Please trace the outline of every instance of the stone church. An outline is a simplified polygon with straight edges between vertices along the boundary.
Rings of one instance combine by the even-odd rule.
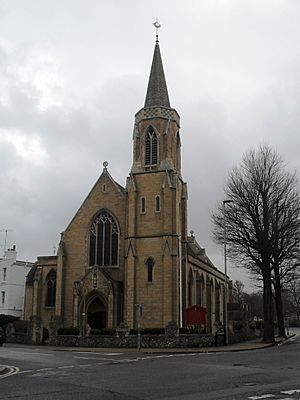
[[[156,39],[153,58],[144,106],[136,113],[133,134],[133,156],[132,167],[124,187],[115,181],[109,172],[107,162],[103,163],[103,172],[61,236],[59,248],[56,256],[43,256],[38,258],[27,277],[26,288],[25,319],[31,321],[34,342],[42,328],[54,333],[59,327],[90,327],[96,329],[117,327],[122,321],[130,328],[136,328],[138,318],[142,328],[165,327],[171,320],[180,327],[186,324],[186,309],[194,305],[204,306],[206,315],[205,330],[211,333],[216,323],[223,322],[225,298],[224,275],[211,262],[203,249],[198,245],[193,234],[187,235],[187,185],[181,174],[181,146],[179,114],[170,104],[158,39]]]

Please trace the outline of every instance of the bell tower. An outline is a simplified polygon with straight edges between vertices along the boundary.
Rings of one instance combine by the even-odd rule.
[[[127,324],[131,327],[137,327],[137,304],[142,305],[141,327],[164,327],[171,321],[175,321],[179,326],[182,313],[181,297],[182,289],[182,257],[185,247],[187,226],[186,218],[187,188],[181,176],[181,161],[180,118],[176,110],[170,106],[169,98],[160,51],[157,35],[144,107],[135,116],[135,120],[133,136],[133,163],[127,182],[128,205],[127,212],[125,283],[125,312]]]

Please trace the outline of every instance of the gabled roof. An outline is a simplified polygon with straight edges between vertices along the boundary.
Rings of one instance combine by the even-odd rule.
[[[205,249],[200,246],[193,235],[189,236],[188,236],[187,240],[188,244],[188,254],[193,257],[214,268],[215,270],[216,268],[208,257],[206,253]]]
[[[145,102],[144,108],[145,107],[161,106],[170,108],[170,104],[169,99],[167,87],[164,73],[159,44],[158,40],[156,40],[152,64],[151,69]]]
[[[107,178],[111,181],[113,185],[120,194],[125,197],[126,195],[126,189],[114,180],[110,174],[107,169],[107,165],[103,167],[103,171],[102,173],[89,193],[73,217],[65,230],[66,231],[67,231],[73,222],[84,205],[88,200],[95,189],[97,185],[99,185],[101,181],[103,178]]]

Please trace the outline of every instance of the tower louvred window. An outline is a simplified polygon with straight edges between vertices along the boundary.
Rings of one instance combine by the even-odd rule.
[[[150,126],[146,134],[145,145],[145,165],[157,165],[158,161],[158,139],[156,134],[152,126]]]
[[[89,264],[91,266],[114,266],[118,265],[118,253],[119,233],[117,224],[114,218],[108,212],[104,211],[97,215],[93,222],[91,226],[90,233],[90,241]]]

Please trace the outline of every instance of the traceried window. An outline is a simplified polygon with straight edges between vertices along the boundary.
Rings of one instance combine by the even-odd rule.
[[[153,272],[154,262],[152,258],[150,257],[149,257],[146,262],[147,272],[147,281],[149,282],[153,282]]]
[[[150,126],[146,134],[145,143],[145,164],[146,166],[157,165],[158,161],[158,139],[156,134],[152,126]]]
[[[55,306],[56,288],[56,274],[55,270],[51,270],[47,276],[46,281],[47,290],[46,299],[46,306],[53,307]]]
[[[97,215],[92,223],[90,231],[90,241],[89,264],[91,266],[118,266],[118,251],[119,233],[117,224],[115,220],[111,214],[106,211],[102,211]]]

